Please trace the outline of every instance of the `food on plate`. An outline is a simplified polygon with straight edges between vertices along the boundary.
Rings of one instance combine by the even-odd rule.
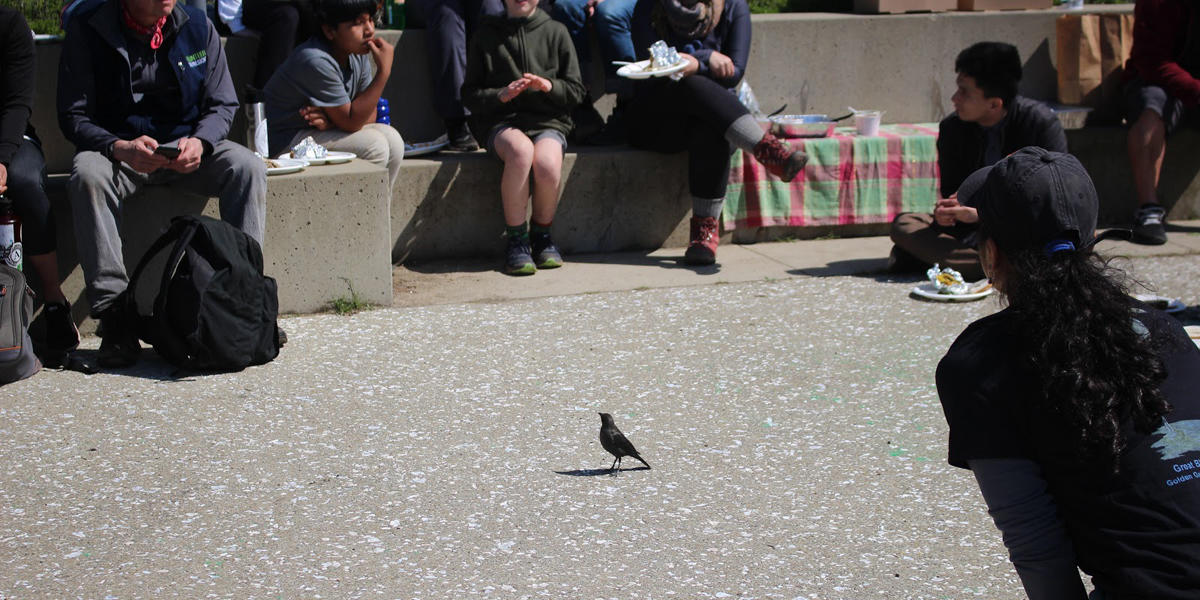
[[[927,276],[936,289],[938,294],[947,295],[960,295],[969,293],[973,293],[970,289],[971,287],[964,279],[958,271],[950,268],[941,269],[937,263],[932,268],[927,271]]]
[[[642,70],[648,72],[670,68],[674,66],[682,60],[675,48],[667,45],[665,41],[661,40],[654,42],[649,49],[651,59]]]
[[[268,169],[269,168],[278,168],[284,166],[284,165],[276,160],[268,158],[263,159]]]
[[[325,147],[319,144],[309,135],[291,149],[290,155],[292,158],[303,159],[322,159],[327,157],[328,151]]]

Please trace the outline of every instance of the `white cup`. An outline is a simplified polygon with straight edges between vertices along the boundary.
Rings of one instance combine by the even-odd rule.
[[[874,136],[878,135],[882,112],[880,111],[855,111],[854,118],[855,125],[858,135],[863,136]]]

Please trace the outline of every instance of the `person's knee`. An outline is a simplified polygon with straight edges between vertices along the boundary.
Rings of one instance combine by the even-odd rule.
[[[113,174],[113,163],[107,158],[96,152],[82,152],[75,155],[71,174],[67,185],[69,201],[73,204],[83,203],[87,204],[105,201],[106,196],[105,192],[114,187]]]
[[[561,178],[562,162],[562,154],[561,149],[543,144],[535,147],[532,168],[532,176],[537,183],[557,185]]]
[[[7,195],[18,201],[23,198],[30,198],[43,196],[45,192],[43,187],[41,174],[22,170],[8,170],[7,184],[8,190]]]
[[[593,17],[598,28],[607,31],[614,32],[628,32],[631,25],[629,15],[627,11],[621,10],[617,3],[600,2],[596,7]]]

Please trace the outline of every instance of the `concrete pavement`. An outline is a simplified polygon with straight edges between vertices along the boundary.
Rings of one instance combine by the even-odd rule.
[[[879,275],[887,240],[870,238],[721,247],[721,267],[697,272],[674,265],[675,252],[572,258],[565,268],[517,280],[498,274],[491,263],[443,264],[397,270],[398,306],[346,316],[327,314],[284,318],[291,340],[276,362],[228,375],[182,375],[150,354],[133,370],[89,376],[52,371],[0,389],[0,574],[0,598],[768,598],[793,599],[1021,597],[1020,587],[969,474],[945,465],[946,429],[931,378],[936,362],[965,324],[998,308],[996,300],[944,305],[909,298],[915,278]],[[1200,233],[1176,232],[1166,248],[1120,247],[1134,276],[1193,307],[1200,303]],[[654,469],[604,473],[612,459],[598,446],[599,411],[610,412]]]

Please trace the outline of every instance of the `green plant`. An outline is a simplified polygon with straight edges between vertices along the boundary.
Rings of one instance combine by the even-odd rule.
[[[36,33],[42,34],[57,35],[62,33],[59,24],[59,10],[61,6],[61,0],[15,0],[15,8],[23,14],[31,29]],[[6,0],[6,4],[13,0]]]
[[[352,284],[348,278],[341,278],[347,283],[350,293],[349,297],[341,297],[333,299],[330,303],[330,307],[333,312],[340,315],[350,315],[371,308],[372,304],[362,299],[353,288]]]

